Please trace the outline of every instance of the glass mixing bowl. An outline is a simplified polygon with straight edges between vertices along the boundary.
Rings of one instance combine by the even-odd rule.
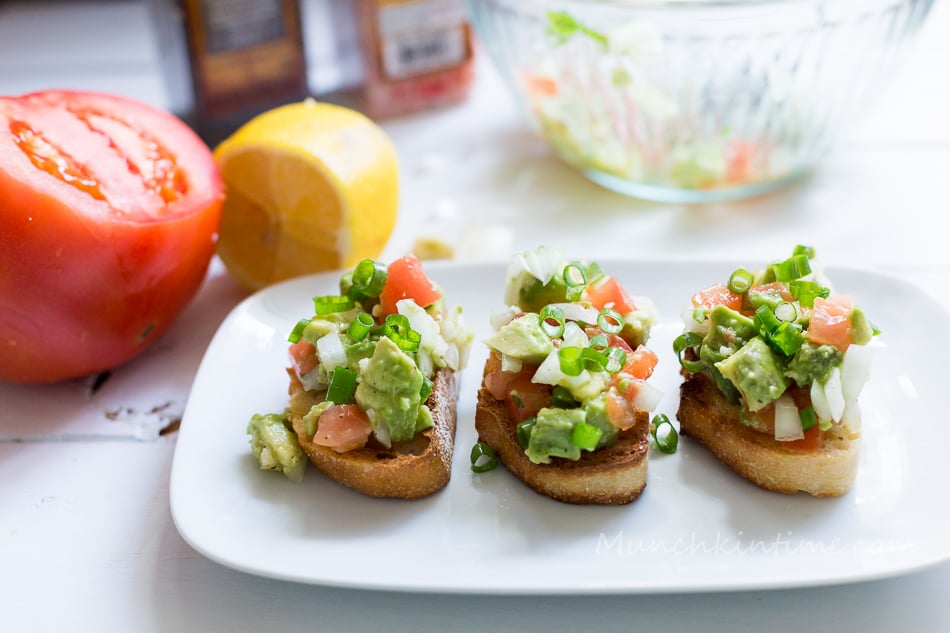
[[[925,19],[933,0],[466,0],[477,33],[536,131],[547,140],[561,158],[604,186],[635,197],[672,202],[700,202],[740,198],[769,191],[797,179],[811,170],[883,88],[902,51]]]

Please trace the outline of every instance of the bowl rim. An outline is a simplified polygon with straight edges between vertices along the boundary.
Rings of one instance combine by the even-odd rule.
[[[625,6],[635,10],[671,9],[678,10],[724,8],[730,8],[785,5],[826,5],[836,3],[851,3],[855,0],[535,0],[535,2],[559,5],[572,3],[577,4],[582,2],[589,5],[598,5],[614,7],[621,7]],[[911,4],[921,0],[878,0],[871,6]],[[512,0],[466,0],[472,4],[496,4]],[[516,0],[516,4],[521,4],[525,0]]]

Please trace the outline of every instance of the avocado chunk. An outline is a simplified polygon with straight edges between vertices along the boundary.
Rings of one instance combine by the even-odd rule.
[[[423,382],[423,375],[412,358],[404,352],[389,337],[381,337],[363,372],[355,393],[356,402],[368,415],[377,438],[384,445],[394,442],[409,440],[414,436],[421,402],[421,390]]]
[[[817,345],[810,342],[805,342],[789,363],[784,373],[785,376],[795,381],[798,386],[802,387],[809,386],[814,382],[825,383],[835,367],[840,366],[843,360],[844,354],[834,346],[826,345]]]
[[[757,337],[757,330],[752,319],[724,306],[718,305],[709,314],[709,329],[703,340],[700,352],[700,358],[706,365],[714,365],[733,354],[749,341]]]
[[[767,344],[761,338],[754,338],[729,357],[715,364],[715,366],[725,378],[729,380],[741,394],[749,411],[757,411],[782,395],[786,388],[786,385],[781,365]]]
[[[874,329],[864,312],[861,308],[855,306],[850,316],[851,326],[849,333],[851,340],[858,345],[865,345],[869,343],[874,334]]]
[[[585,414],[585,422],[590,425],[600,429],[603,433],[599,440],[596,448],[602,448],[613,444],[616,440],[619,434],[619,429],[609,421],[606,409],[606,392],[600,396],[587,402],[584,408]]]
[[[518,306],[523,310],[538,313],[545,306],[551,303],[560,303],[566,301],[567,288],[562,277],[556,274],[547,284],[542,284],[541,281],[526,272],[521,280],[518,296]]]
[[[652,322],[650,315],[643,311],[639,310],[625,316],[625,321],[620,336],[624,339],[635,349],[640,345],[646,344],[651,330]]]
[[[297,439],[285,417],[278,414],[254,414],[248,424],[246,431],[252,451],[262,470],[279,470],[289,479],[296,482],[302,481],[307,461]]]
[[[551,457],[560,457],[575,461],[581,457],[581,449],[570,441],[571,435],[575,425],[586,421],[586,412],[582,409],[543,408],[538,412],[534,426],[532,427],[526,454],[530,461],[536,464],[547,464],[551,462]]]
[[[541,363],[554,349],[552,340],[541,328],[538,314],[528,313],[510,321],[484,341],[491,348],[505,355],[527,363],[536,364]]]

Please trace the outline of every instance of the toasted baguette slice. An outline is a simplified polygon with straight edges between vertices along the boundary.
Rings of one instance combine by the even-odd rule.
[[[680,403],[677,415],[682,435],[694,438],[709,448],[718,459],[738,474],[760,487],[774,491],[791,494],[801,491],[817,496],[838,496],[847,492],[853,484],[857,471],[859,452],[859,440],[836,427],[824,432],[822,447],[817,451],[808,453],[791,451],[773,437],[745,426],[739,422],[739,406],[728,402],[721,394],[711,376],[703,372],[687,376],[680,388]]]
[[[441,369],[434,375],[432,392],[426,402],[432,414],[433,426],[418,434],[410,441],[393,444],[392,448],[386,448],[371,438],[365,447],[341,453],[330,448],[314,444],[306,431],[303,416],[322,399],[314,392],[305,390],[291,370],[289,415],[301,446],[315,466],[326,475],[344,485],[370,496],[415,499],[430,495],[446,486],[450,478],[456,426],[456,409],[458,390],[457,373],[448,369]]]
[[[529,460],[518,440],[516,424],[509,415],[504,403],[495,399],[483,384],[478,394],[475,424],[479,439],[496,451],[500,460],[508,470],[536,492],[562,502],[576,504],[622,505],[632,502],[640,495],[646,485],[649,441],[649,414],[645,411],[638,411],[635,426],[621,432],[615,444],[590,453],[584,452],[578,461],[554,457],[551,464],[535,464]]]

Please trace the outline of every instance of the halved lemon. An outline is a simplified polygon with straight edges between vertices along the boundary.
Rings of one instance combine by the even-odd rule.
[[[353,266],[364,257],[378,257],[394,227],[398,208],[398,166],[396,152],[384,131],[362,114],[343,107],[309,100],[272,109],[253,118],[213,151],[226,187],[217,252],[233,277],[252,290],[298,275]]]

